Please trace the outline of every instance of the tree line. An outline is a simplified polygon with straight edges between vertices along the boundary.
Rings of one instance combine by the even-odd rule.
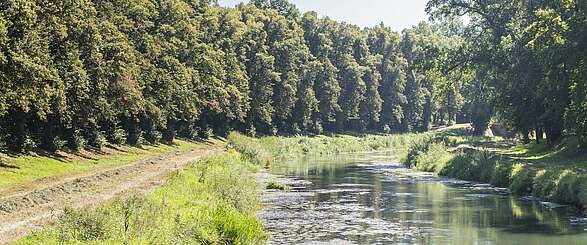
[[[455,69],[474,71],[479,90],[477,97],[488,98],[482,102],[488,110],[484,115],[493,116],[493,120],[514,129],[521,134],[524,141],[529,142],[532,135],[538,140],[546,139],[552,146],[566,136],[577,136],[581,146],[585,146],[587,134],[587,69],[586,65],[587,53],[587,0],[523,0],[517,1],[495,0],[491,1],[475,0],[432,0],[428,2],[427,11],[438,20],[460,16],[470,16],[470,22],[466,28],[465,42],[455,66]]]
[[[321,134],[325,132],[408,132],[428,130],[432,124],[451,124],[458,120],[468,121],[471,103],[463,95],[468,88],[467,79],[457,73],[445,72],[443,68],[451,61],[449,54],[463,46],[462,23],[453,20],[435,24],[424,23],[398,34],[382,24],[371,28],[362,28],[320,17],[314,12],[301,14],[297,8],[285,0],[256,0],[229,9],[205,0],[35,0],[5,0],[0,3],[0,147],[14,151],[42,149],[52,151],[64,148],[100,147],[108,142],[133,144],[171,142],[177,136],[189,138],[206,137],[212,134],[223,135],[234,129],[253,135]]]

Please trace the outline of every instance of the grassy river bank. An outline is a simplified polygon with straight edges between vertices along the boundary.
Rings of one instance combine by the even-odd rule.
[[[405,152],[408,146],[427,137],[423,135],[404,135],[356,137],[352,136],[318,137],[275,137],[251,138],[234,132],[227,139],[227,152],[201,160],[174,174],[163,187],[144,197],[139,196],[117,200],[103,205],[91,211],[66,208],[64,213],[52,227],[32,234],[15,244],[168,244],[172,243],[189,244],[261,244],[267,239],[267,235],[255,213],[261,208],[259,200],[261,186],[255,180],[254,173],[275,160],[307,154],[317,154],[328,155],[342,153],[372,151],[392,149],[398,153]]]
[[[572,148],[571,142],[566,142],[555,148],[549,148],[539,144],[533,144],[520,146],[499,138],[468,137],[468,129],[463,126],[421,134],[353,136],[283,137],[252,138],[236,133],[231,134],[227,140],[227,152],[204,159],[173,175],[165,186],[146,196],[120,200],[104,205],[90,212],[68,209],[52,228],[36,233],[18,242],[17,244],[87,243],[96,244],[124,243],[128,244],[157,243],[252,244],[260,244],[268,238],[260,221],[254,214],[261,208],[259,200],[260,186],[253,177],[253,173],[279,159],[295,157],[301,155],[332,155],[341,153],[391,150],[408,166],[419,171],[434,172],[443,176],[488,183],[501,187],[508,187],[513,194],[530,195],[549,201],[572,205],[584,211],[587,204],[587,177],[583,170],[587,165],[579,152]]]
[[[138,196],[119,200],[103,205],[92,211],[71,209],[67,208],[56,224],[47,230],[35,233],[23,239],[15,244],[257,244],[267,238],[260,221],[253,215],[260,206],[258,198],[258,187],[250,174],[259,168],[242,159],[234,150],[198,161],[173,175],[164,186],[145,197]]]
[[[497,187],[508,188],[513,195],[531,196],[550,203],[543,203],[548,206],[554,207],[558,204],[570,205],[583,213],[587,213],[587,155],[579,148],[575,138],[570,137],[555,146],[549,146],[544,143],[533,143],[524,145],[498,138],[473,137],[467,136],[468,128],[459,128],[435,133],[426,139],[410,146],[402,162],[407,166],[418,171],[434,172],[439,175],[458,179],[492,184]]]
[[[406,166],[418,171],[433,172],[441,176],[492,184],[497,187],[508,188],[514,195],[532,196],[544,201],[573,206],[583,213],[587,213],[587,156],[571,136],[555,146],[548,146],[544,143],[533,143],[525,145],[498,137],[484,137],[472,136],[467,125],[458,125],[450,128],[419,134],[389,135],[372,135],[361,137],[350,136],[318,137],[269,137],[254,139],[237,134],[232,134],[228,142],[250,159],[260,164],[267,164],[272,159],[287,158],[302,154],[318,154],[323,155],[350,152],[361,152],[391,150]]]

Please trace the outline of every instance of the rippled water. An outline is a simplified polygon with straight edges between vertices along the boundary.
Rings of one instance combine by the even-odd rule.
[[[326,158],[307,158],[273,165],[271,172],[288,178],[294,187],[288,192],[270,191],[264,194],[265,211],[260,215],[272,236],[270,244],[535,244],[539,245],[564,244],[587,244],[587,219],[578,217],[566,207],[548,208],[553,205],[528,198],[510,196],[502,190],[485,185],[439,178],[429,174],[415,173],[396,164],[390,155],[379,154],[358,154]]]

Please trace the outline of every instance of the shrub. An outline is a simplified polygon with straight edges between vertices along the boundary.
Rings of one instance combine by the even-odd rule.
[[[451,160],[452,156],[447,150],[446,146],[441,143],[434,143],[429,145],[422,154],[417,155],[413,166],[416,170],[432,172],[439,173],[444,170],[447,165],[447,163]]]
[[[125,131],[123,129],[119,128],[113,131],[110,137],[111,137],[111,142],[115,144],[120,145],[124,144],[127,140],[127,135]]]
[[[313,130],[312,130],[314,134],[319,135],[323,134],[324,130],[321,122],[318,121],[317,120],[313,126]]]
[[[84,148],[85,147],[87,142],[83,135],[81,130],[77,129],[79,130],[75,130],[69,141],[69,145],[71,149],[78,151]]]
[[[77,210],[70,208],[65,208],[64,213],[58,222],[59,238],[60,241],[69,243],[100,240],[105,238],[108,231],[104,214],[100,210],[92,212],[88,212],[84,210]]]
[[[544,169],[537,172],[535,178],[534,176],[533,195],[536,197],[550,199],[553,192],[556,187],[556,181],[557,175],[555,171],[549,170],[544,170]]]
[[[208,139],[213,136],[213,129],[208,126],[205,126],[205,127],[198,130],[199,133],[198,136],[203,139]]]
[[[101,148],[107,143],[107,140],[103,132],[97,131],[95,131],[95,132],[90,143],[93,146],[100,149]]]
[[[554,201],[564,203],[575,204],[579,204],[579,199],[578,195],[580,190],[579,179],[578,174],[570,170],[566,170],[562,171],[558,171],[558,176],[555,180],[555,186],[550,197]]]
[[[512,169],[513,167],[511,163],[503,161],[497,161],[495,165],[494,171],[491,180],[490,184],[500,187],[509,187],[512,183],[512,174],[513,170]]]
[[[58,136],[52,140],[52,145],[51,147],[53,151],[61,150],[65,148],[67,144],[67,141]]]
[[[250,125],[250,126],[247,130],[246,134],[251,137],[255,137],[257,132],[256,133],[256,128],[252,125]]]
[[[584,213],[587,213],[587,176],[583,174],[579,179],[577,183],[578,188],[577,199],[579,207],[581,208]]]
[[[423,142],[415,142],[409,146],[409,148],[406,156],[404,160],[402,161],[405,166],[409,168],[413,168],[415,166],[417,157],[427,152],[430,145],[430,144],[431,143],[422,141]]]
[[[536,173],[537,172],[525,164],[518,163],[512,165],[511,179],[512,179],[509,189],[515,194],[525,194],[532,193],[534,185],[533,183]]]
[[[145,132],[145,140],[151,144],[156,144],[162,141],[163,137],[163,135],[160,131],[154,130],[150,130]]]
[[[390,126],[387,124],[385,124],[383,128],[383,132],[386,134],[390,134],[392,132]]]
[[[39,145],[37,141],[29,135],[25,135],[27,136],[24,136],[24,139],[22,143],[22,151],[26,152],[30,152],[36,150],[38,146]]]

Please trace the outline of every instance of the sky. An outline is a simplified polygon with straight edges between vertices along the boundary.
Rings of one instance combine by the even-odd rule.
[[[399,31],[417,24],[421,21],[428,19],[425,10],[425,6],[428,0],[290,0],[290,2],[295,4],[302,12],[314,11],[322,16],[326,16],[338,21],[342,21],[364,27],[369,27],[374,26],[382,22],[394,30]],[[218,0],[220,6],[233,7],[240,2],[248,2],[248,0]]]

